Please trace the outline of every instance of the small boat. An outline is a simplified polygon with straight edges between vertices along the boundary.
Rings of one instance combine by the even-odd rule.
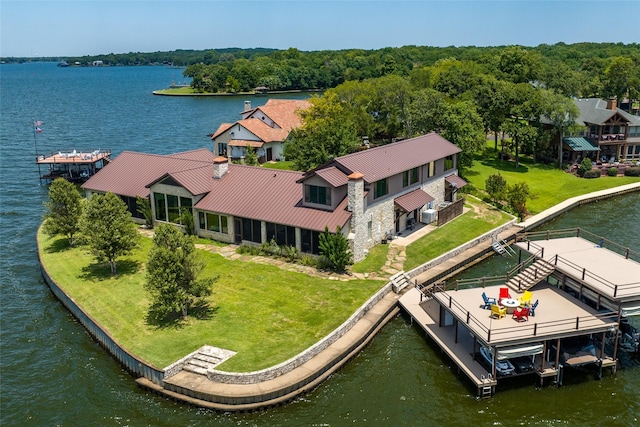
[[[498,375],[510,375],[515,373],[515,368],[507,358],[503,360],[497,360],[496,366],[496,370]],[[493,365],[493,354],[489,349],[485,347],[480,347],[480,353],[484,360],[492,367]]]
[[[58,67],[68,67],[71,65],[65,61],[62,61],[57,64]]]

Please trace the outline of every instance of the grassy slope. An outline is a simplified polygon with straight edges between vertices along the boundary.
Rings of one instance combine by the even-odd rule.
[[[220,369],[240,372],[261,369],[283,362],[316,342],[343,322],[383,284],[378,281],[362,281],[356,280],[345,282],[315,278],[303,274],[284,271],[274,266],[226,260],[218,255],[202,251],[207,264],[204,275],[211,276],[220,275],[220,280],[214,284],[214,294],[210,301],[211,310],[198,318],[190,316],[187,322],[159,326],[146,319],[149,301],[143,288],[144,276],[144,265],[151,242],[148,238],[142,239],[142,247],[131,256],[122,259],[118,264],[119,274],[110,278],[107,266],[97,266],[84,248],[67,248],[64,239],[39,235],[43,261],[52,278],[88,313],[96,320],[125,348],[157,367],[162,368],[205,344],[216,346],[239,352]]]
[[[484,191],[486,178],[491,174],[499,173],[506,179],[508,184],[514,184],[520,181],[526,182],[530,189],[531,197],[527,202],[527,207],[531,214],[536,214],[567,199],[575,196],[639,181],[639,178],[622,176],[614,177],[602,177],[595,179],[583,179],[555,168],[551,165],[533,164],[526,158],[521,159],[521,163],[516,171],[514,162],[508,161],[500,161],[493,158],[495,153],[490,153],[484,161],[481,157],[477,157],[472,169],[465,171],[464,177],[475,187]]]
[[[406,249],[406,259],[403,270],[408,271],[446,252],[511,220],[510,216],[503,212],[493,208],[487,209],[485,204],[472,197],[468,197],[464,208],[470,208],[467,212],[409,245]]]

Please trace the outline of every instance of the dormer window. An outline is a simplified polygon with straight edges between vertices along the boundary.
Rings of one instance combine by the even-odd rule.
[[[331,206],[331,189],[327,187],[304,184],[305,192],[304,198],[306,203],[311,203],[324,205]]]

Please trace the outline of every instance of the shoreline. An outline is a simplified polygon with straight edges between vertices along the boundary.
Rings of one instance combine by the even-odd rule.
[[[184,96],[207,97],[229,97],[240,96],[267,97],[272,95],[302,93],[320,93],[324,91],[323,89],[308,89],[273,91],[269,91],[264,93],[258,92],[249,92],[227,93],[181,93],[163,92],[173,89],[162,89],[153,91],[152,94],[158,96],[175,96],[179,97]]]
[[[123,349],[67,295],[59,287],[48,275],[40,259],[40,245],[37,241],[38,255],[42,275],[53,293],[108,352],[133,375],[138,376],[136,383],[143,388],[182,402],[221,411],[246,411],[257,410],[285,403],[300,395],[313,389],[346,363],[369,343],[380,329],[390,321],[400,311],[397,302],[401,294],[391,293],[391,281],[384,286],[338,329],[342,328],[349,320],[353,324],[336,339],[329,343],[317,353],[283,374],[267,380],[244,383],[241,375],[235,383],[209,380],[208,376],[181,372],[168,378],[165,372],[149,365]],[[444,275],[451,275],[470,266],[492,254],[491,239],[474,239],[472,245],[468,243],[426,263],[430,266],[422,271],[417,268],[411,271],[413,279],[427,281],[438,280]],[[640,182],[572,197],[503,231],[500,238],[508,241],[514,238],[516,233],[538,226],[579,205],[617,196],[640,191]],[[331,334],[312,347],[327,339]],[[235,373],[227,373],[230,378]]]

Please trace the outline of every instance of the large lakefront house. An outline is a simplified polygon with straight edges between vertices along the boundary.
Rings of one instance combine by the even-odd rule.
[[[640,161],[640,117],[630,114],[623,110],[617,108],[615,98],[607,101],[596,98],[583,98],[573,100],[580,111],[579,117],[575,121],[581,128],[577,135],[563,138],[563,149],[565,153],[565,160],[575,163],[579,158],[590,157],[593,161],[605,163]]]
[[[253,108],[250,101],[245,101],[244,110],[241,114],[242,119],[232,123],[222,123],[219,127],[211,136],[215,155],[237,160],[243,159],[246,154],[247,147],[255,148],[260,164],[269,161],[283,159],[283,145],[291,130],[301,125],[301,118],[296,112],[309,108],[311,104],[305,100],[269,99],[265,105]]]
[[[467,183],[457,175],[457,154],[462,150],[435,133],[425,135],[339,157],[306,173],[270,169],[230,163],[226,157],[216,155],[205,149],[167,155],[157,155],[125,151],[83,185],[89,198],[94,193],[114,192],[124,200],[135,218],[141,217],[136,208],[136,196],[150,199],[155,222],[178,222],[181,208],[192,209],[197,235],[229,243],[251,242],[258,244],[274,240],[280,245],[294,246],[301,252],[318,254],[318,236],[327,226],[332,233],[339,229],[350,241],[355,262],[366,257],[367,250],[393,233],[412,227],[415,221],[431,222],[437,217],[437,208],[456,201],[456,190]]]

